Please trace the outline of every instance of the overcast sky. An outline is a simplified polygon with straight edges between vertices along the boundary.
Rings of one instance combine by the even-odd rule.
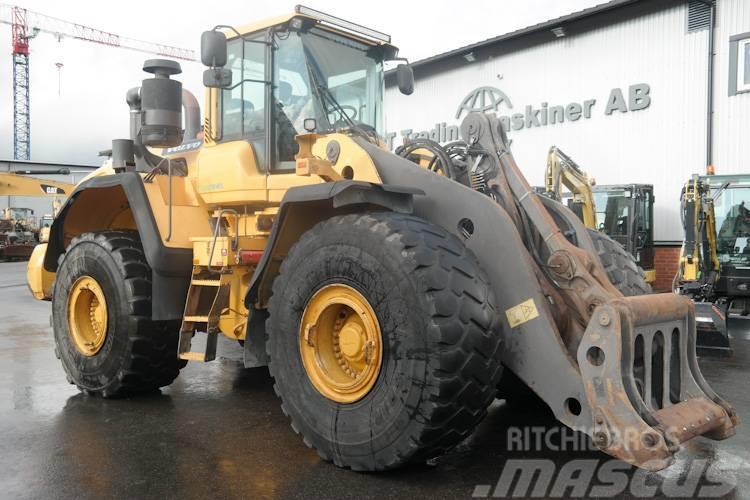
[[[110,148],[111,138],[127,137],[128,109],[124,99],[127,89],[137,85],[145,75],[140,69],[146,54],[69,39],[58,42],[54,36],[42,33],[31,42],[31,160],[88,164],[98,164],[97,151]],[[321,0],[306,0],[305,5],[390,34],[401,55],[416,60],[601,3],[605,0],[441,0],[423,1],[383,0],[376,2]],[[292,11],[297,1],[277,0],[181,1],[23,0],[17,4],[34,11],[129,37],[198,50],[201,32],[218,24],[240,25]],[[5,45],[0,64],[0,159],[13,158],[13,134],[11,43],[11,27],[0,23],[0,39]],[[203,102],[201,80],[202,67],[198,63],[182,62],[184,74],[177,78]],[[58,96],[58,62],[64,64],[59,73],[61,85]]]

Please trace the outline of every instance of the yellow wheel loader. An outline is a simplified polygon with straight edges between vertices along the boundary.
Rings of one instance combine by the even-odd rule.
[[[398,58],[388,35],[300,6],[292,14],[243,28],[219,26],[201,35],[206,93],[203,131],[197,125],[195,104],[172,76],[180,72],[178,63],[148,60],[143,69],[155,75],[127,93],[132,137],[113,141],[112,162],[81,182],[60,212],[33,273],[55,272],[52,308],[56,352],[70,380],[85,392],[112,397],[170,385],[186,362],[213,360],[219,333],[243,344],[246,367],[267,364],[291,427],[326,460],[356,470],[385,470],[437,456],[467,437],[484,416],[505,370],[536,391],[563,424],[588,434],[602,451],[649,470],[666,468],[681,443],[699,434],[719,440],[732,435],[739,420],[732,406],[712,391],[697,368],[693,303],[677,294],[625,297],[608,281],[586,228],[568,208],[535,194],[519,171],[500,122],[494,115],[470,114],[461,125],[473,187],[418,166],[388,151],[383,141],[383,62]],[[414,79],[408,64],[399,64],[396,73],[401,92],[412,93]],[[206,349],[192,349],[193,336],[206,335]]]

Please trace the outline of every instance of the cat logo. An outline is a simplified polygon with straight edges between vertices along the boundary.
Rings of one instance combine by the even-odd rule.
[[[501,103],[505,103],[508,108],[512,108],[512,103],[505,93],[495,87],[485,86],[477,88],[468,94],[461,102],[456,113],[456,119],[460,118],[463,111],[467,111],[467,115],[472,112],[478,112],[482,113],[490,111],[497,111]]]
[[[44,194],[51,195],[64,195],[65,191],[61,188],[58,187],[45,184],[41,184],[41,189]]]

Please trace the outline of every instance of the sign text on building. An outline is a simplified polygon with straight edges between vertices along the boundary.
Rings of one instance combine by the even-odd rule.
[[[538,106],[526,105],[523,113],[502,114],[498,117],[507,132],[511,132],[529,128],[560,124],[591,118],[597,99],[587,99],[580,102],[571,102],[565,105],[551,105],[547,102],[543,102]],[[502,106],[512,110],[513,106],[508,96],[500,90],[494,87],[483,86],[473,90],[461,101],[455,115],[457,121],[470,112],[499,112]],[[625,92],[620,88],[613,88],[609,93],[603,112],[607,117],[616,111],[622,113],[641,110],[649,107],[651,103],[650,86],[646,83],[637,83],[629,86]],[[460,140],[459,127],[442,122],[436,124],[434,129],[416,132],[411,129],[403,129],[400,133],[390,132],[386,135],[389,147],[393,148],[395,139],[399,134],[402,139],[427,138],[442,143]]]

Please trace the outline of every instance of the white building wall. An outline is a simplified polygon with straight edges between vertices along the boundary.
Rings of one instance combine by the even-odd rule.
[[[729,40],[731,36],[750,32],[750,0],[718,0],[718,4],[715,35],[714,118],[713,161],[718,173],[750,173],[750,93],[744,93],[733,96],[728,96],[729,64]]]
[[[679,215],[679,194],[683,183],[692,173],[705,171],[705,107],[707,31],[687,34],[686,29],[687,3],[680,3],[671,9],[566,37],[499,56],[491,60],[460,64],[453,70],[417,80],[413,96],[402,96],[393,86],[386,91],[386,128],[394,133],[409,128],[416,132],[433,128],[436,123],[456,124],[455,116],[458,105],[471,90],[484,85],[497,87],[511,99],[513,110],[500,106],[499,114],[523,113],[527,104],[538,108],[543,101],[551,106],[596,99],[591,118],[510,132],[513,153],[532,185],[542,185],[547,149],[555,144],[575,159],[599,184],[652,183],[655,190],[655,240],[675,243],[683,238]],[[640,83],[649,83],[651,102],[649,108],[605,116],[605,105],[611,89],[622,88],[626,99],[628,86]],[[731,0],[745,5],[746,0]]]

